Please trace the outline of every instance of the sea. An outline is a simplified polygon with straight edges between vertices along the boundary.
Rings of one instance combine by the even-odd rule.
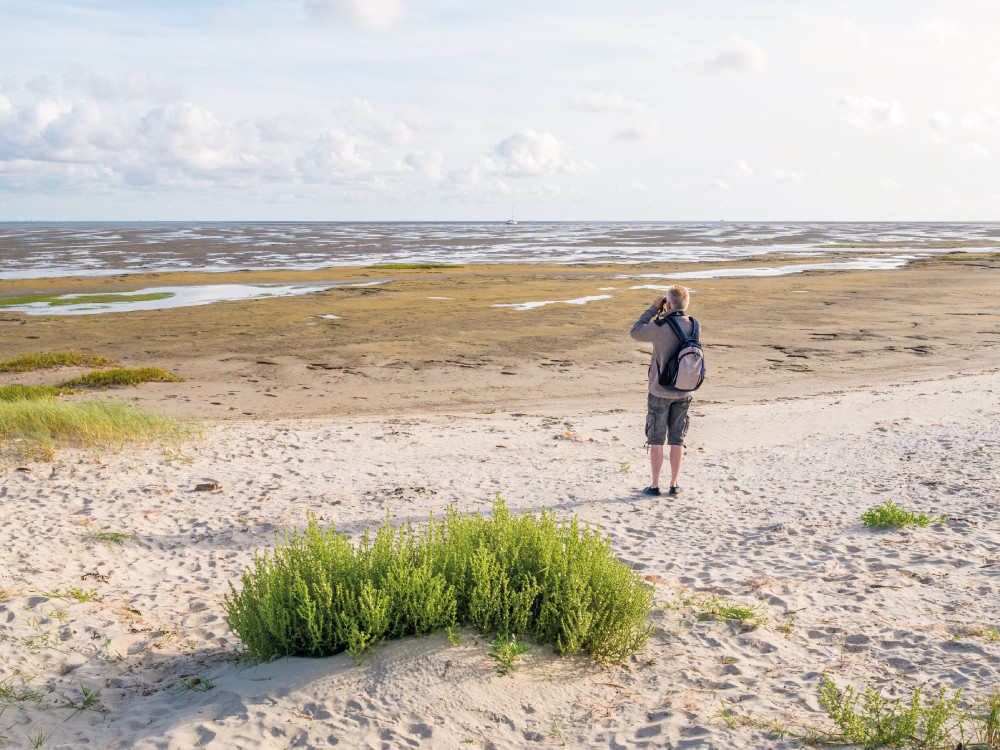
[[[121,223],[0,223],[0,280],[71,276],[109,276],[132,273],[183,271],[220,272],[243,270],[315,270],[345,266],[403,263],[510,263],[637,264],[659,262],[693,264],[685,278],[699,278],[697,264],[760,258],[773,254],[809,262],[813,267],[830,269],[897,268],[923,254],[979,249],[1000,244],[1000,223],[898,223],[718,222],[524,222],[519,224],[458,222],[394,223],[173,222]]]

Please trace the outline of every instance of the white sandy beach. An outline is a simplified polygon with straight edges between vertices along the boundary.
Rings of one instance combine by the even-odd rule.
[[[708,404],[695,408],[680,498],[647,498],[637,493],[648,481],[638,402],[603,411],[545,409],[530,412],[234,423],[210,429],[202,441],[166,457],[158,450],[106,455],[63,453],[54,463],[12,468],[2,477],[2,564],[0,568],[0,678],[8,687],[47,690],[42,705],[20,700],[0,714],[0,733],[9,748],[28,747],[41,731],[47,748],[534,747],[796,747],[751,726],[728,727],[720,717],[720,699],[734,716],[756,715],[822,723],[815,692],[822,672],[845,684],[879,686],[892,694],[962,688],[970,699],[1000,685],[1000,644],[959,632],[1000,623],[997,587],[1000,582],[1000,374],[995,370],[973,375],[748,404]],[[656,585],[655,629],[646,647],[625,665],[604,669],[584,655],[558,659],[548,647],[536,647],[510,678],[495,674],[483,636],[469,629],[453,648],[443,635],[383,644],[359,667],[345,655],[319,660],[291,659],[255,666],[234,662],[239,643],[226,626],[220,600],[259,548],[274,545],[274,532],[304,524],[308,510],[353,537],[386,518],[419,520],[448,506],[487,511],[497,491],[514,509],[548,506],[602,526],[619,554]],[[772,621],[759,628],[698,620],[692,608],[669,608],[681,591],[763,605]],[[909,510],[949,515],[951,522],[901,532],[864,529],[859,513],[890,498]],[[50,706],[81,697],[81,686],[100,691],[99,705],[80,713]],[[122,547],[85,539],[88,528],[134,534]],[[57,597],[72,587],[97,595],[92,602]],[[210,480],[222,485],[217,492],[195,492],[194,485]]]

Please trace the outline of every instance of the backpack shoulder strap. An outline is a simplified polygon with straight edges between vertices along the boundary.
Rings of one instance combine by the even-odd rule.
[[[679,342],[683,342],[688,337],[684,334],[679,325],[674,318],[674,316],[665,316],[664,321],[671,329],[677,338]]]

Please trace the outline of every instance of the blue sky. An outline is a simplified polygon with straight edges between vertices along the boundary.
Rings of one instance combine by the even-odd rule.
[[[995,176],[1000,147],[1000,52],[994,41],[1000,10],[993,2],[678,1],[472,3],[459,0],[297,0],[285,2],[21,2],[0,2],[0,220],[492,220],[505,218],[513,205],[523,220],[768,220],[967,220],[999,218],[1000,190]]]

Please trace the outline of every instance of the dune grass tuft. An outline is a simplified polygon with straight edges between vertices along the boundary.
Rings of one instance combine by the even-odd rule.
[[[901,527],[909,525],[925,526],[930,524],[944,522],[948,519],[943,515],[929,516],[924,513],[915,514],[895,505],[891,499],[886,501],[881,505],[869,509],[862,514],[861,519],[865,526],[883,528],[896,526]]]
[[[113,367],[119,365],[117,361],[98,355],[70,353],[58,353],[31,355],[26,355],[0,362],[0,372],[27,372],[36,370],[70,366],[91,367]]]
[[[32,458],[52,458],[57,447],[69,446],[88,448],[116,448],[128,443],[142,444],[178,442],[194,435],[196,429],[191,423],[179,421],[171,417],[147,412],[122,403],[91,402],[70,403],[49,399],[0,402],[0,453]]]
[[[184,382],[185,378],[174,375],[160,368],[150,368],[118,368],[91,372],[71,379],[62,385],[66,387],[84,387],[105,388],[115,385],[126,385],[133,386],[147,382]]]
[[[6,386],[0,386],[0,402],[7,402],[42,399],[49,399],[62,395],[74,392],[70,388],[55,386],[10,385]]]
[[[231,584],[224,603],[229,625],[243,641],[248,657],[265,660],[289,655],[325,656],[347,651],[357,662],[380,640],[424,634],[468,624],[485,633],[497,633],[505,638],[527,635],[539,643],[551,643],[561,655],[585,650],[600,662],[619,663],[642,647],[652,629],[646,621],[654,593],[629,566],[616,558],[607,539],[574,519],[558,521],[551,512],[511,514],[498,494],[491,517],[462,513],[450,507],[444,518],[418,527],[383,525],[372,540],[368,531],[357,548],[334,528],[320,528],[312,516],[304,532],[286,533],[272,555],[257,553],[253,568],[243,572],[241,592]]]

